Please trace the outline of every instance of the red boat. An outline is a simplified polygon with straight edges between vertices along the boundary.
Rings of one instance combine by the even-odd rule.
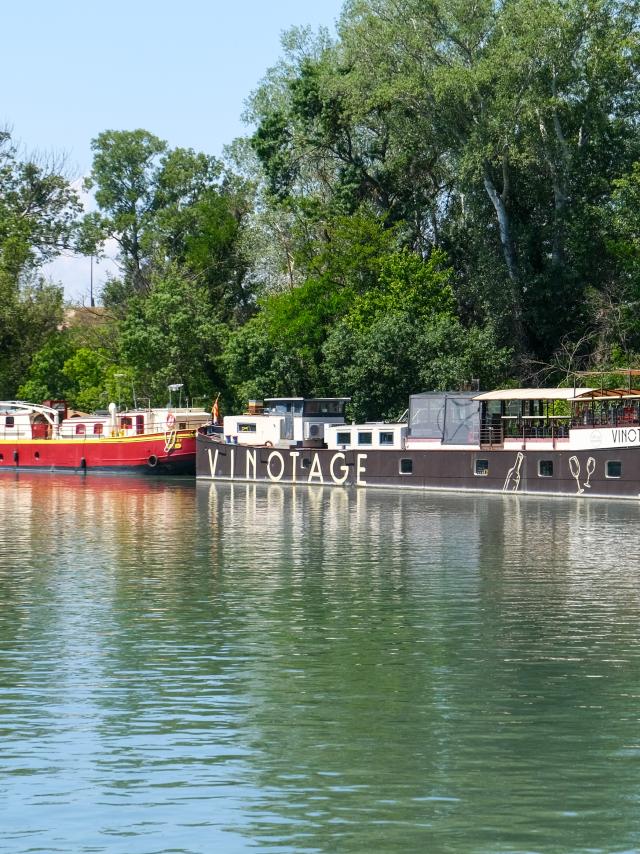
[[[70,412],[63,401],[47,401],[41,405],[17,401],[1,401],[0,406],[0,470],[27,470],[128,473],[195,475],[195,437],[197,428],[210,420],[210,414],[202,409],[178,407],[137,409],[121,412],[111,403],[108,412],[93,414]]]

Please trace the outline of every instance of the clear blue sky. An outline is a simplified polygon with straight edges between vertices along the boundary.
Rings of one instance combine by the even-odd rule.
[[[4,93],[0,106],[0,126],[11,126],[15,138],[29,151],[66,152],[71,173],[79,178],[88,171],[91,161],[90,140],[103,130],[144,128],[167,140],[171,146],[184,146],[218,155],[225,144],[247,131],[240,120],[244,101],[267,70],[281,56],[280,35],[291,26],[305,24],[334,28],[344,0],[209,0],[112,0],[100,3],[90,0],[34,0],[3,4],[0,70]],[[84,286],[73,277],[71,258],[54,266],[52,276],[65,278],[66,292],[72,296],[81,296]]]

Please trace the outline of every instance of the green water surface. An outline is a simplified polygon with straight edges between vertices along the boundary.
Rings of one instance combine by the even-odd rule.
[[[22,475],[0,477],[0,852],[114,852],[118,854],[189,852],[618,852],[640,850],[640,505],[506,496],[469,497],[268,485]]]

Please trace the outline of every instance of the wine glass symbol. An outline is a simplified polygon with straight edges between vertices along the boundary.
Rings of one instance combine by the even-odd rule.
[[[584,491],[580,484],[580,476],[581,468],[579,460],[576,456],[571,456],[569,459],[569,466],[572,476],[575,478],[578,488],[577,494],[582,494]]]
[[[591,476],[594,472],[596,467],[596,462],[593,457],[589,457],[587,461],[586,471],[587,473],[587,478],[585,484],[584,482],[584,487],[591,488],[590,480]]]

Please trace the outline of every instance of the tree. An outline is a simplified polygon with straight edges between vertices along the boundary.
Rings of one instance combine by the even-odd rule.
[[[208,397],[224,388],[224,380],[218,368],[226,332],[225,327],[217,318],[206,289],[197,279],[181,270],[174,263],[168,263],[163,270],[155,269],[151,276],[147,296],[136,296],[130,303],[128,312],[121,324],[120,344],[123,363],[135,372],[135,380],[139,393],[161,403],[166,402],[167,388],[170,383],[183,382],[185,395],[191,399],[200,396]]]
[[[16,290],[0,280],[0,398],[13,398],[24,379],[34,355],[51,336],[56,336],[63,321],[63,298],[62,289],[37,278],[31,282],[24,284]]]
[[[317,42],[315,50],[293,53],[263,81],[252,102],[252,115],[259,125],[252,142],[262,162],[274,206],[287,206],[319,222],[333,210],[351,211],[366,200],[391,225],[397,225],[405,246],[427,256],[435,246],[445,248],[456,270],[455,287],[459,310],[466,324],[491,319],[503,340],[514,343],[519,354],[546,358],[566,335],[581,335],[593,320],[590,293],[609,288],[612,260],[599,227],[615,179],[626,173],[638,154],[638,3],[634,0],[511,0],[507,3],[486,0],[470,5],[462,0],[351,0],[345,7],[336,44]]]
[[[174,261],[198,276],[202,284],[209,288],[220,314],[229,317],[245,315],[250,297],[244,290],[245,263],[238,249],[239,236],[248,205],[242,185],[230,176],[223,176],[222,164],[216,158],[188,149],[169,149],[167,143],[144,130],[130,131],[105,131],[93,140],[94,162],[86,187],[94,190],[99,211],[85,216],[82,248],[86,252],[95,252],[100,243],[110,237],[118,242],[124,282],[110,284],[105,298],[114,305],[134,294],[144,295],[148,292],[155,264],[161,269],[167,261]]]
[[[125,274],[138,292],[145,291],[147,284],[143,267],[148,256],[147,231],[154,211],[156,183],[160,157],[167,149],[166,143],[147,131],[139,129],[135,131],[105,131],[91,142],[94,158],[90,175],[85,182],[85,189],[93,190],[100,213],[89,214],[85,219],[85,251],[96,252],[96,245],[108,237],[115,239],[120,247]]]

